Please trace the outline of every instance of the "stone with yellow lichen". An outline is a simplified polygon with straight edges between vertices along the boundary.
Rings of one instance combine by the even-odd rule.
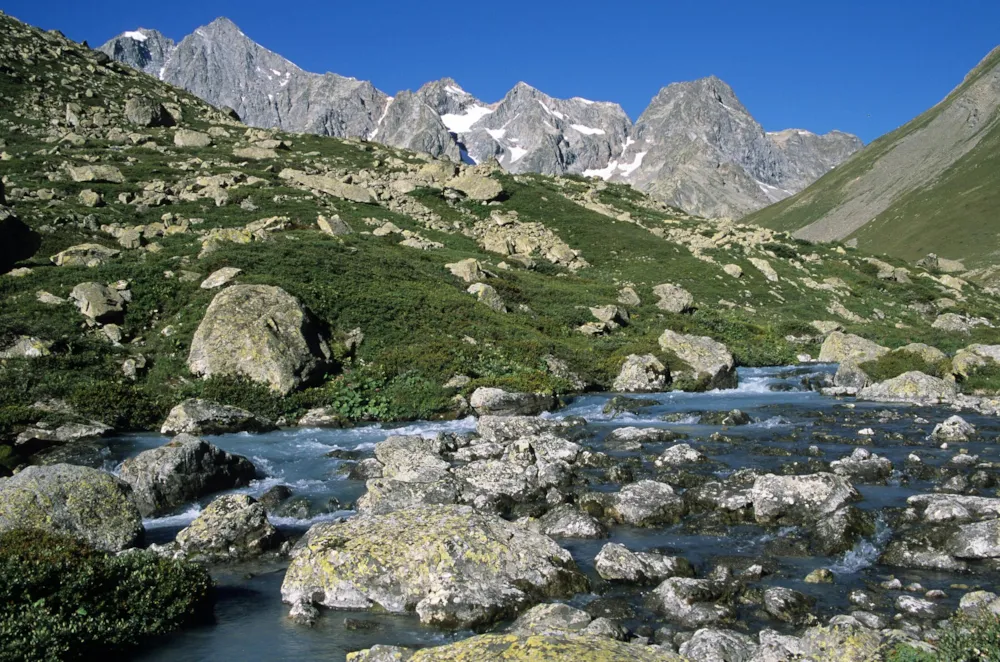
[[[627,660],[634,662],[679,662],[683,659],[677,655],[660,647],[628,643],[597,636],[563,635],[540,635],[528,636],[513,634],[486,634],[446,645],[417,651],[407,658],[403,649],[396,649],[400,657],[383,659],[409,660],[415,662],[616,662]],[[367,651],[360,651],[347,655],[348,662],[373,662],[384,658],[366,657]]]
[[[447,627],[468,627],[512,617],[535,602],[552,597],[566,597],[588,589],[588,580],[576,567],[570,554],[549,538],[486,513],[455,505],[424,505],[379,515],[363,514],[343,522],[326,522],[313,526],[292,552],[292,560],[282,586],[282,601],[293,605],[311,603],[338,609],[380,609],[395,613],[416,611],[422,622]]]

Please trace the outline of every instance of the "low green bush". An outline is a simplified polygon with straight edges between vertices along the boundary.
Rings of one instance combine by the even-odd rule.
[[[886,657],[887,662],[995,662],[1000,659],[1000,617],[993,614],[986,614],[979,616],[957,616],[942,630],[940,638],[935,644],[935,652],[929,653],[905,644],[900,644],[893,648]]]
[[[885,354],[877,360],[863,363],[860,366],[873,382],[879,382],[894,378],[907,372],[916,371],[938,378],[943,378],[950,373],[950,363],[948,359],[938,362],[928,362],[918,354],[906,351],[894,351]]]
[[[963,393],[987,393],[992,394],[1000,392],[1000,365],[991,362],[974,370],[965,378],[960,381],[960,387]]]
[[[167,633],[187,625],[206,622],[211,618],[213,598],[212,582],[206,570],[194,564],[161,558],[151,552],[139,551],[117,556],[102,552],[74,539],[38,531],[19,530],[0,533],[0,661],[94,659],[130,649],[150,637]]]

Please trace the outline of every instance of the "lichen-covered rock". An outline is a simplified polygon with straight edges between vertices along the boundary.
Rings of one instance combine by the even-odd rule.
[[[89,243],[70,247],[50,258],[56,266],[78,266],[93,267],[101,264],[120,254],[119,250],[106,247],[98,244]]]
[[[478,301],[496,312],[501,313],[507,312],[506,306],[503,300],[497,292],[492,286],[482,283],[473,283],[466,291],[476,297]]]
[[[43,340],[32,336],[21,335],[15,338],[12,343],[0,349],[0,359],[25,358],[38,358],[51,355],[52,342]]]
[[[628,355],[612,387],[615,392],[655,392],[664,390],[669,379],[669,371],[653,354],[639,355]]]
[[[175,556],[180,556],[193,560],[217,562],[250,559],[279,548],[285,537],[269,522],[264,507],[250,496],[243,494],[228,494],[213,500],[190,525],[178,533],[174,542],[170,547]]]
[[[375,445],[375,456],[383,466],[382,474],[384,478],[403,482],[428,483],[440,480],[448,475],[449,464],[440,455],[441,443],[438,439],[415,436],[398,436],[394,435]]]
[[[252,413],[240,408],[201,399],[189,399],[175,406],[169,413],[160,430],[161,434],[174,436],[180,433],[213,435],[237,432],[265,432],[275,430],[276,426],[270,421],[258,417]]]
[[[162,104],[152,99],[145,97],[132,97],[125,104],[125,117],[131,123],[140,127],[166,127],[173,126],[175,122],[172,116]]]
[[[885,457],[881,457],[864,448],[856,448],[850,456],[832,462],[830,467],[835,474],[848,477],[856,481],[864,483],[874,483],[883,482],[889,478],[893,469],[893,464],[891,460]]]
[[[812,620],[812,610],[815,604],[815,599],[800,592],[784,587],[771,587],[764,591],[764,608],[767,613],[781,621],[799,624]]]
[[[520,615],[510,627],[509,632],[513,634],[526,635],[555,635],[580,633],[592,622],[593,617],[585,611],[560,603],[538,604]]]
[[[689,660],[700,662],[751,662],[757,659],[755,656],[759,647],[749,635],[727,630],[708,628],[703,628],[695,632],[693,636],[680,647],[680,654]]]
[[[206,377],[217,376],[242,377],[269,386],[273,391],[285,395],[322,377],[332,354],[317,322],[298,300],[280,288],[262,285],[234,285],[218,293],[209,306],[193,338],[187,364],[192,373]]]
[[[181,434],[163,446],[145,451],[125,461],[120,468],[119,476],[133,488],[134,501],[144,516],[154,516],[166,514],[179,506],[211,493],[246,485],[257,476],[254,464],[244,457],[228,453],[194,436]]]
[[[941,423],[936,425],[931,435],[934,440],[944,442],[966,442],[976,435],[976,428],[957,415],[953,415]]]
[[[685,289],[677,285],[667,283],[658,285],[653,288],[653,292],[658,298],[656,305],[659,309],[673,313],[683,313],[692,310],[694,302],[693,296]]]
[[[553,397],[544,394],[508,392],[498,388],[481,387],[475,390],[470,397],[469,403],[478,416],[490,415],[495,416],[533,416],[549,410],[555,403]]]
[[[697,579],[686,577],[671,577],[660,584],[652,593],[655,606],[669,618],[688,628],[700,628],[729,620],[734,617],[735,612],[723,584],[709,579]]]
[[[591,516],[568,504],[562,504],[549,511],[536,522],[532,528],[536,528],[542,534],[553,537],[560,538],[600,539],[608,537],[608,531],[601,523]]]
[[[762,523],[778,523],[803,524],[831,514],[848,503],[860,500],[861,496],[847,479],[827,472],[808,475],[792,476],[780,476],[772,474],[757,477],[750,494],[756,520]]]
[[[513,616],[532,603],[547,597],[567,597],[588,587],[588,582],[573,563],[571,555],[549,538],[466,506],[422,506],[380,515],[360,515],[343,522],[327,522],[313,526],[292,552],[292,561],[282,585],[282,600],[288,604],[313,603],[338,609],[382,609],[394,613],[416,611],[423,623],[452,627],[469,627]]]
[[[737,378],[734,359],[725,345],[708,337],[679,334],[667,328],[657,341],[663,350],[672,352],[691,369],[690,373],[682,373],[703,385],[707,389],[736,388]]]
[[[460,191],[473,200],[486,202],[494,200],[503,194],[502,184],[496,179],[472,173],[465,173],[448,181],[446,187]]]
[[[956,387],[954,383],[930,376],[918,371],[911,371],[891,379],[868,386],[861,390],[858,395],[859,399],[881,402],[900,402],[921,405],[944,404],[952,402],[956,399]]]
[[[960,525],[957,530],[953,533],[949,542],[947,551],[953,556],[960,559],[992,559],[1000,557],[1000,518]]]
[[[952,373],[965,379],[978,369],[988,365],[994,365],[1000,363],[1000,345],[973,344],[957,352],[952,360]]]
[[[454,504],[459,502],[466,487],[462,481],[451,477],[446,477],[430,482],[408,482],[379,476],[366,480],[366,493],[359,498],[356,504],[356,509],[359,513],[374,514],[383,514],[428,504]],[[366,469],[366,462],[377,462],[377,460],[364,460],[355,469],[355,473],[360,474]],[[361,478],[364,476],[352,474],[351,478]]]
[[[634,526],[649,527],[673,524],[680,520],[685,511],[683,498],[675,493],[668,484],[649,480],[643,480],[625,487],[613,497],[613,500],[605,510],[605,514],[617,522]]]
[[[890,351],[888,348],[856,335],[843,333],[839,331],[834,331],[828,335],[822,345],[818,361],[833,363],[850,363],[857,364],[876,360]]]
[[[360,657],[356,652],[348,654],[348,662],[380,662],[396,659],[407,662],[663,662],[683,662],[676,654],[663,648],[619,641],[607,637],[587,634],[543,635],[485,634],[437,647],[422,649],[413,653],[411,657],[387,658]]]
[[[617,543],[607,543],[595,557],[595,569],[602,578],[608,580],[647,584],[657,583],[672,577],[694,577],[694,569],[688,561],[681,557],[673,557],[651,552],[634,552]]]
[[[655,466],[660,467],[671,467],[684,465],[704,463],[708,461],[707,456],[693,448],[688,444],[677,444],[666,449],[658,456],[654,462]]]
[[[343,236],[352,234],[352,229],[339,215],[334,214],[329,217],[320,214],[317,219],[317,225],[323,233],[332,236]]]
[[[0,480],[0,530],[23,529],[36,529],[75,536],[105,551],[118,551],[133,547],[140,543],[144,532],[140,513],[131,500],[131,491],[128,485],[109,473],[92,468],[62,464],[45,466],[29,466],[12,477]]]
[[[223,267],[210,274],[200,285],[200,289],[216,289],[231,282],[243,270],[233,267]]]

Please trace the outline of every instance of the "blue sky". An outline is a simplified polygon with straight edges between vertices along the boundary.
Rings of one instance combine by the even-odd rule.
[[[731,84],[742,101],[767,130],[803,128],[819,132],[838,129],[858,134],[868,142],[905,122],[943,98],[982,57],[1000,43],[1000,0],[844,0],[840,2],[726,0],[619,2],[520,0],[497,2],[441,0],[434,3],[372,0],[362,2],[173,0],[168,3],[144,3],[133,0],[0,0],[1,9],[23,20],[97,46],[118,33],[138,27],[156,28],[176,40],[218,16],[229,16],[248,36],[310,71],[330,71],[369,80],[388,93],[419,87],[422,83],[449,75],[482,100],[495,102],[520,79],[556,97],[576,96],[620,102],[634,121],[662,85],[714,74]]]

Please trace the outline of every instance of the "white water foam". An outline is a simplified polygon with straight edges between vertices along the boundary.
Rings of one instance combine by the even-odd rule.
[[[143,524],[146,529],[151,529],[171,527],[180,527],[187,526],[196,519],[202,510],[199,504],[195,503],[190,505],[186,511],[174,515],[157,518],[149,518],[143,520]]]
[[[862,539],[837,562],[827,568],[836,574],[856,574],[875,564],[885,546],[889,542],[892,532],[883,515],[880,513],[876,516],[874,536],[870,539]]]

